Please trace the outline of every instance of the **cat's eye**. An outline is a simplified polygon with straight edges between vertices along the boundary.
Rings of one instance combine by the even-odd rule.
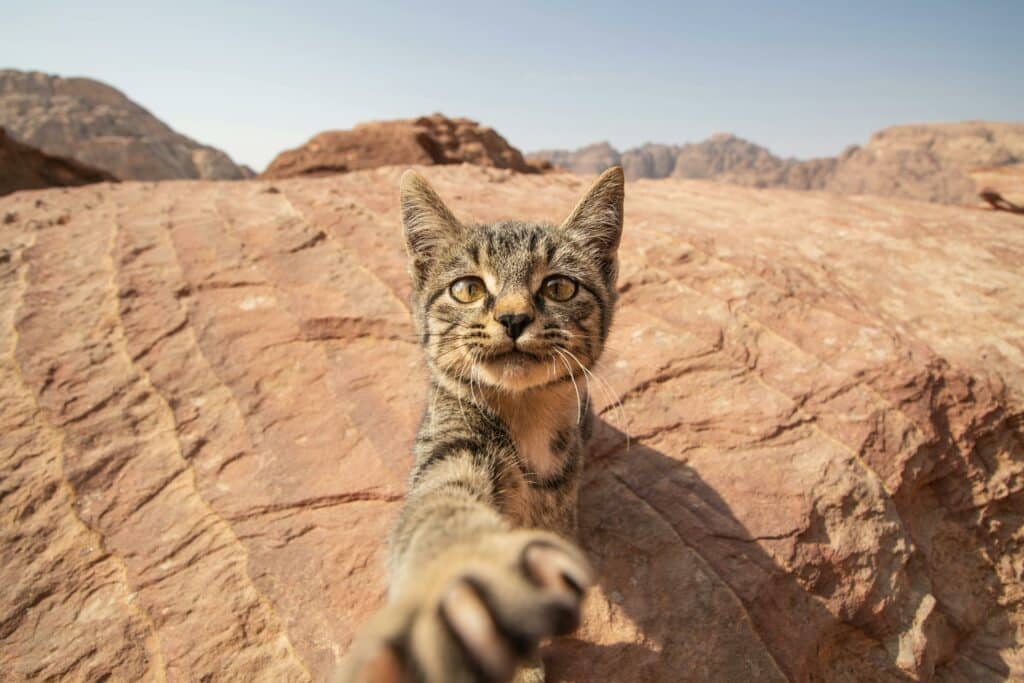
[[[545,297],[555,301],[566,301],[572,298],[577,292],[578,284],[573,280],[564,276],[553,276],[546,279],[543,283],[541,289],[542,293]]]
[[[457,301],[464,303],[471,303],[479,300],[485,296],[486,292],[486,287],[483,281],[477,277],[464,277],[455,281],[450,285],[449,290],[452,297]]]

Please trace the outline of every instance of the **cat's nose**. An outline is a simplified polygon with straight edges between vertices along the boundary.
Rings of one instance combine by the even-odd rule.
[[[526,327],[533,321],[533,317],[528,314],[505,314],[497,317],[498,322],[503,325],[508,336],[514,340],[518,338]]]

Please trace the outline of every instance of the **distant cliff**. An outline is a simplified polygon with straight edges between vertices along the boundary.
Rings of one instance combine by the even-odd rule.
[[[893,126],[874,133],[865,147],[851,146],[836,157],[807,160],[782,159],[765,148],[730,134],[717,134],[700,143],[677,145],[647,144],[620,153],[607,143],[598,143],[575,151],[545,150],[529,155],[531,161],[545,161],[576,173],[596,173],[611,165],[621,164],[630,179],[675,177],[712,179],[751,187],[785,187],[795,189],[822,189],[844,194],[870,194],[944,203],[973,203],[977,188],[970,174],[978,169],[1024,163],[1024,124],[973,121],[960,123]]]

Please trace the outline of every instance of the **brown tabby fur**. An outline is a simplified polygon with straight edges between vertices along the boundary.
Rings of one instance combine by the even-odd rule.
[[[617,250],[622,229],[624,184],[621,168],[606,170],[561,226],[510,221],[487,225],[460,224],[424,179],[410,170],[402,177],[401,206],[413,286],[413,312],[431,376],[428,404],[415,442],[415,461],[404,511],[390,538],[390,603],[366,626],[350,651],[343,681],[413,681],[544,680],[535,649],[541,639],[576,628],[582,596],[594,577],[584,557],[574,544],[578,490],[591,417],[585,379],[603,350],[616,302]],[[480,299],[467,303],[455,299],[452,283],[467,276],[478,278]],[[564,301],[555,300],[547,284],[553,275],[575,282],[575,294]]]

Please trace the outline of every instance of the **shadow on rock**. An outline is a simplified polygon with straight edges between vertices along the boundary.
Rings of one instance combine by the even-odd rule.
[[[591,455],[581,494],[580,539],[601,574],[601,588],[589,599],[584,624],[575,638],[554,642],[545,654],[550,681],[630,680],[657,681],[707,681],[778,680],[815,681],[910,680],[878,640],[833,615],[750,536],[719,494],[684,462],[634,441],[627,451],[624,434],[605,422],[598,422],[590,449]]]

